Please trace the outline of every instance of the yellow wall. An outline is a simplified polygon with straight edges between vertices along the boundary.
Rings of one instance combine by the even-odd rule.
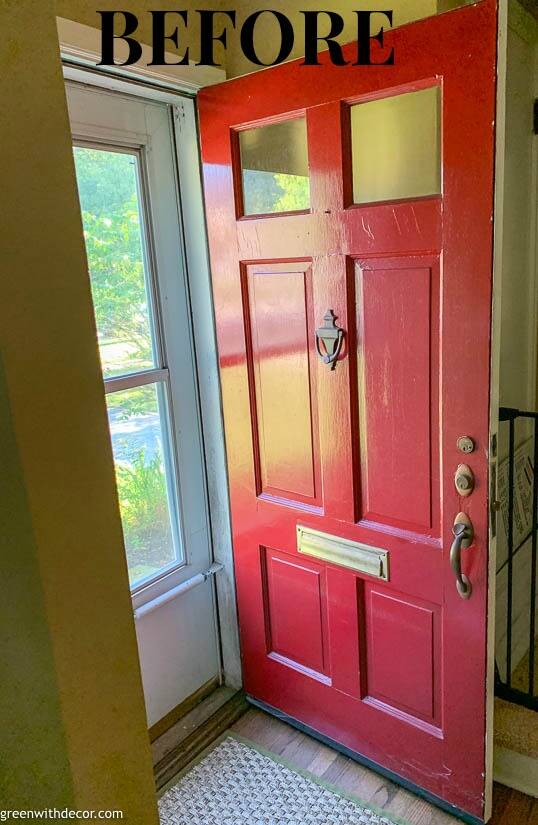
[[[1,808],[22,808],[71,805],[80,808],[123,808],[127,824],[153,825],[157,820],[151,764],[126,568],[77,197],[62,76],[58,57],[53,0],[4,0],[0,5],[0,28],[4,33],[0,48],[2,164],[2,190],[0,308],[0,352],[3,365],[0,381],[2,492],[2,597],[0,601],[0,647],[9,660],[0,680]]]
[[[196,60],[199,55],[197,17],[195,13],[196,8],[219,9],[235,9],[237,13],[237,24],[235,33],[228,24],[229,46],[225,55],[218,44],[215,52],[220,55],[230,78],[258,69],[248,61],[241,52],[238,32],[245,18],[255,11],[268,8],[285,13],[293,24],[296,33],[295,46],[290,59],[301,56],[304,50],[302,31],[303,18],[299,11],[329,8],[345,17],[346,25],[338,41],[345,43],[356,39],[356,18],[352,11],[356,9],[394,9],[394,25],[402,25],[407,22],[436,13],[437,9],[460,4],[466,0],[394,0],[389,4],[384,0],[340,0],[329,4],[316,0],[273,0],[269,3],[256,0],[206,0],[202,3],[195,0],[179,3],[174,0],[162,0],[157,4],[148,0],[129,0],[119,7],[116,0],[56,0],[57,15],[98,28],[101,19],[96,10],[114,10],[120,8],[133,12],[139,19],[137,38],[145,43],[151,43],[151,20],[148,10],[156,8],[172,10],[183,9],[189,10],[189,29],[187,42],[190,46],[190,58]],[[272,15],[262,15],[256,25],[256,40],[260,59],[268,62],[275,58],[276,52],[275,42],[280,30]],[[385,24],[385,18],[379,17],[376,23]],[[178,23],[171,18],[170,23],[171,28]],[[171,52],[175,49],[169,44]]]
[[[296,34],[294,49],[289,59],[302,56],[304,52],[302,29],[304,19],[300,12],[304,10],[329,9],[339,13],[345,19],[345,26],[341,36],[337,38],[342,44],[356,40],[356,17],[352,11],[360,9],[394,9],[394,25],[401,25],[408,21],[433,14],[437,8],[437,0],[394,0],[390,4],[383,0],[340,0],[328,4],[315,0],[273,0],[269,3],[258,0],[242,0],[236,3],[225,0],[220,0],[220,8],[234,8],[238,9],[237,28],[239,28],[246,17],[255,11],[268,8],[280,11],[288,17],[292,23]],[[262,15],[256,24],[255,34],[258,56],[267,63],[276,57],[279,31],[278,24],[271,15]],[[226,67],[228,76],[232,77],[256,70],[256,67],[245,58],[240,49],[238,35],[233,40],[233,49],[229,49],[227,53]],[[386,17],[372,18],[372,25],[376,24],[387,26]],[[324,33],[323,26],[323,17],[320,17],[320,33]],[[329,28],[327,20],[327,32]]]

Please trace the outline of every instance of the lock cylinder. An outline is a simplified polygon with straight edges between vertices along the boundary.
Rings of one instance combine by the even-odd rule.
[[[465,464],[459,464],[454,479],[456,490],[460,496],[465,497],[469,496],[473,492],[475,485],[475,480],[473,472],[469,466]]]

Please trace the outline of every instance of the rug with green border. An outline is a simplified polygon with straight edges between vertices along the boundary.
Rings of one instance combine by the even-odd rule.
[[[355,797],[345,793],[310,773],[296,768],[237,734],[227,731],[168,785],[159,801],[160,825],[409,825],[409,823],[375,808]]]

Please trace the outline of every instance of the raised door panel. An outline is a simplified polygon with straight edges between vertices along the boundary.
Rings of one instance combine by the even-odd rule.
[[[422,727],[421,721],[431,726],[431,732],[439,734],[440,720],[439,693],[440,683],[440,608],[406,595],[379,589],[375,586],[370,586],[366,596],[365,614],[366,660],[364,686],[366,701],[377,704],[381,709]]]
[[[320,507],[319,444],[316,399],[312,301],[311,266],[309,262],[276,262],[261,264],[250,264],[245,267],[247,350],[251,383],[251,401],[257,494],[266,497]]]
[[[356,263],[358,373],[361,470],[361,518],[435,536],[439,536],[438,424],[439,338],[439,282],[437,261],[428,259],[403,257],[398,259],[368,261]]]
[[[328,676],[326,595],[325,570],[323,566],[304,561],[296,561],[291,557],[267,548],[262,550],[262,570],[263,574],[266,630],[266,647],[268,655],[281,663],[322,679]]]

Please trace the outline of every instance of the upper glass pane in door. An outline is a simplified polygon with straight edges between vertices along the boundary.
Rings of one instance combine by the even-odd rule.
[[[441,194],[441,155],[440,88],[436,86],[417,91],[378,99],[354,105],[350,109],[352,152],[353,199],[356,204],[411,198]]]
[[[309,210],[310,206],[306,120],[302,118],[290,120],[246,130],[239,132],[239,140],[242,176],[243,198],[243,215],[249,215]]]
[[[144,242],[140,209],[138,157],[133,154],[76,146],[74,150],[80,200],[103,374],[105,378],[141,371],[156,366],[148,291]]]

